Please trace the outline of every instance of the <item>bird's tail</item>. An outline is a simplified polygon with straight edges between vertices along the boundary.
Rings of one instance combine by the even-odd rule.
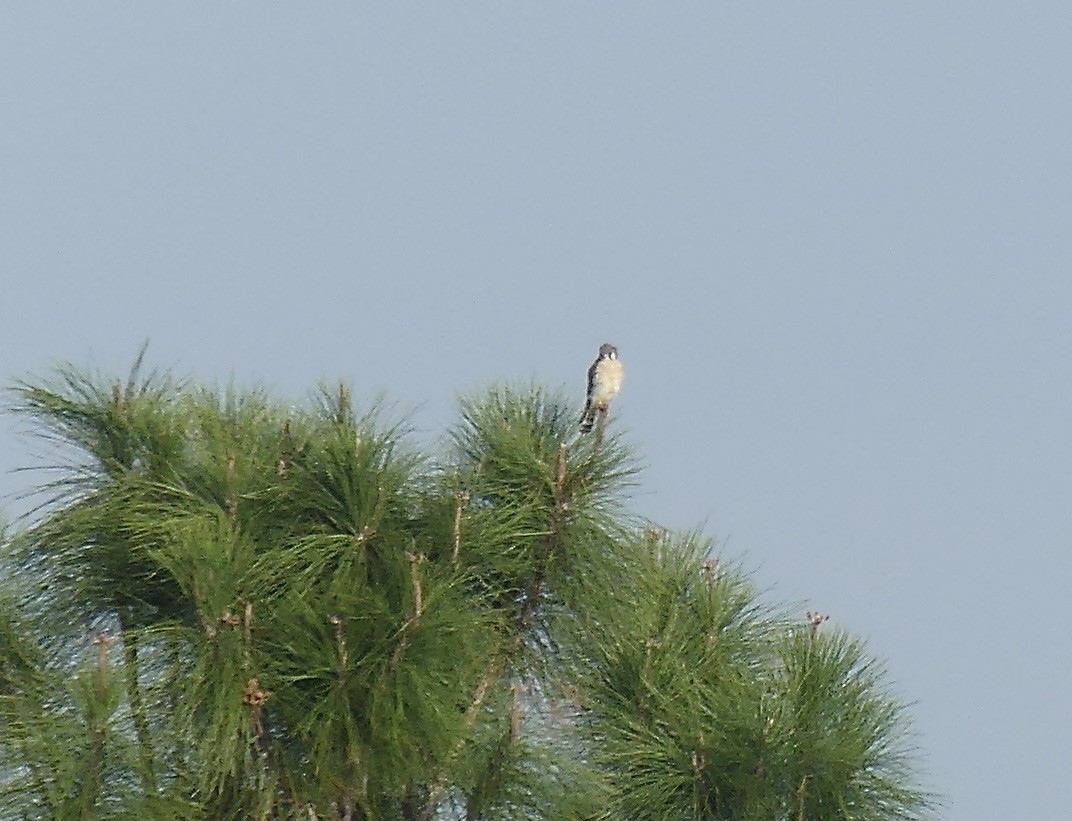
[[[598,408],[593,402],[586,403],[584,411],[580,420],[580,429],[582,433],[587,433],[591,431],[595,423]]]

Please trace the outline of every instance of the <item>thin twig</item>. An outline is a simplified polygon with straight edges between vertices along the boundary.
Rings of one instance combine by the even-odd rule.
[[[405,557],[410,560],[410,581],[413,586],[413,613],[397,633],[399,642],[391,656],[391,669],[396,669],[400,664],[405,653],[406,644],[410,641],[410,633],[420,627],[420,616],[426,611],[421,590],[419,565],[425,560],[425,556],[406,550]]]
[[[383,508],[386,496],[384,487],[380,486],[377,490],[377,499],[372,513],[369,519],[357,535],[357,541],[363,543],[369,540],[376,534],[379,523],[383,513]]]
[[[413,612],[397,633],[399,641],[392,656],[392,669],[396,668],[404,656],[410,632],[418,627],[423,613],[423,602],[422,585],[418,566],[426,559],[423,555],[405,551],[405,555],[409,562],[414,604]]]
[[[81,811],[81,817],[91,817],[99,795],[102,780],[105,751],[105,738],[107,727],[103,709],[107,694],[109,660],[108,655],[108,647],[111,640],[110,633],[106,629],[92,639],[97,648],[97,666],[94,679],[94,689],[96,701],[89,713],[94,719],[90,727],[91,738],[89,754],[86,761],[79,800]]]
[[[490,667],[478,684],[472,701],[465,714],[465,724],[466,732],[458,738],[436,780],[429,789],[425,809],[425,815],[430,818],[441,798],[446,786],[447,773],[459,756],[466,745],[469,732],[475,723],[489,691],[502,674],[504,667],[501,663],[497,662]]]
[[[520,607],[517,623],[520,631],[515,637],[514,649],[519,646],[522,635],[530,626],[538,604],[546,578],[551,558],[558,550],[560,537],[566,505],[564,488],[566,479],[568,446],[564,444],[559,449],[556,466],[555,482],[553,486],[553,506],[551,520],[537,570],[530,583]]]
[[[511,716],[509,741],[511,745],[516,744],[520,737],[522,719],[521,700],[521,696],[523,689],[521,682],[515,682],[512,687],[512,697]]]
[[[805,821],[805,811],[806,805],[805,801],[808,776],[804,774],[797,792],[797,798],[798,806],[797,821]]]
[[[109,662],[108,651],[109,645],[111,641],[111,637],[108,630],[104,630],[93,638],[93,643],[98,647],[98,653],[96,677],[96,694],[98,698],[103,701],[106,695]]]
[[[140,683],[140,667],[138,649],[138,635],[135,630],[128,628],[122,632],[127,689],[127,695],[133,719],[141,766],[140,778],[144,789],[148,795],[156,792],[156,786],[154,771],[153,750],[149,724],[141,694]]]
[[[706,789],[704,775],[704,771],[707,765],[705,753],[701,749],[693,752],[692,757],[692,761],[694,773],[694,791],[697,817],[703,817],[706,802]]]
[[[246,602],[244,610],[243,629],[244,627],[244,667],[248,669],[252,666],[252,637],[253,607],[251,602]]]
[[[201,586],[198,574],[195,568],[193,575],[193,593],[199,617],[206,634],[209,639],[215,639],[218,634],[217,628],[205,614],[206,606],[206,601]]]
[[[593,456],[598,453],[601,448],[603,442],[605,429],[607,425],[609,417],[609,406],[604,406],[598,407],[596,426],[596,433],[593,451]]]
[[[282,439],[282,446],[278,461],[277,470],[278,477],[282,479],[287,479],[289,472],[289,464],[292,447],[292,443],[290,429],[290,419],[284,421],[284,427]]]
[[[468,494],[461,492],[456,494],[456,503],[453,533],[452,563],[457,564],[460,555],[462,528],[463,511],[468,498]]]
[[[412,620],[410,621],[411,629],[418,627],[423,613],[423,605],[422,586],[419,569],[425,558],[422,554],[415,554],[407,550],[405,554],[410,564],[411,576],[411,584],[413,589],[414,609]]]
[[[237,512],[236,473],[236,454],[232,451],[227,451],[227,485],[228,497],[227,502],[229,515],[232,520],[237,517]]]
[[[345,686],[347,662],[348,657],[345,639],[344,628],[344,621],[342,618],[332,615],[329,620],[335,627],[335,634],[338,658],[337,671],[338,684],[341,689]]]

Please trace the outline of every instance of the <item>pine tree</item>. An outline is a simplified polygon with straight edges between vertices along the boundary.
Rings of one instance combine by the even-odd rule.
[[[256,390],[204,388],[143,367],[140,355],[125,382],[63,366],[49,379],[19,383],[13,406],[58,457],[25,525],[3,537],[5,581],[0,594],[0,818],[300,819],[906,819],[927,817],[933,802],[918,786],[904,708],[886,689],[884,673],[857,640],[823,626],[821,615],[794,621],[764,602],[741,569],[712,559],[712,544],[699,533],[671,533],[631,515],[626,501],[640,469],[629,445],[609,429],[578,437],[573,403],[535,387],[496,387],[464,401],[444,454],[435,459],[417,451],[407,430],[375,405],[360,412],[346,386],[323,387],[299,408]]]

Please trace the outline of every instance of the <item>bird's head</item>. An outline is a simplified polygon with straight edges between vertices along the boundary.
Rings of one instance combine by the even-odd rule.
[[[604,343],[599,349],[599,359],[618,359],[618,352],[616,348],[609,343]]]

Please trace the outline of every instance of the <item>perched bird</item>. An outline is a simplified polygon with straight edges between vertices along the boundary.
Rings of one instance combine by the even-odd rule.
[[[604,343],[599,349],[598,357],[588,370],[587,383],[586,403],[580,422],[581,431],[585,433],[591,431],[595,423],[597,413],[606,414],[610,403],[620,391],[624,378],[624,368],[618,357],[618,350],[610,343]]]

